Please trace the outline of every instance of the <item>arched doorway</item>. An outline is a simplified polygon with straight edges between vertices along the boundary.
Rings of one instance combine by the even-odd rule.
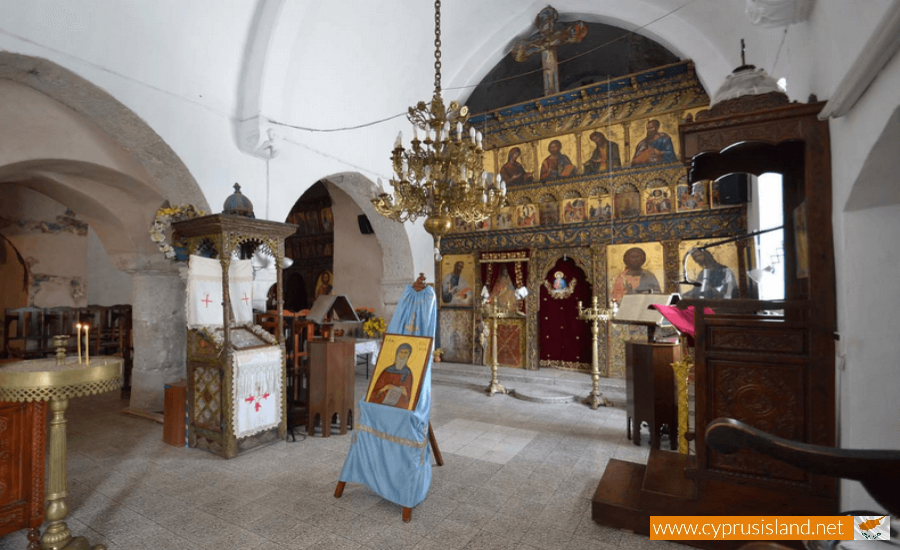
[[[347,172],[323,177],[310,190],[321,184],[331,201],[331,215],[333,226],[333,254],[331,261],[334,291],[339,294],[346,294],[355,307],[371,307],[388,321],[404,289],[416,276],[409,236],[403,224],[396,223],[376,213],[370,201],[376,195],[376,187],[372,181],[358,173]],[[314,290],[318,275],[310,281],[304,274],[306,288],[310,299],[314,299]],[[305,192],[298,202],[307,196]]]
[[[590,324],[577,319],[577,306],[580,301],[584,305],[589,304],[593,294],[592,287],[583,269],[573,259],[564,257],[558,259],[555,263],[545,274],[540,288],[539,331],[540,366],[572,370],[590,370],[592,358]]]

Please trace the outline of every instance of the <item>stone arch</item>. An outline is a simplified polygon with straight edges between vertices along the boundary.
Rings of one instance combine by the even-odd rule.
[[[0,81],[10,81],[32,89],[65,106],[94,125],[113,142],[130,155],[146,172],[149,177],[147,183],[156,186],[160,194],[173,203],[190,203],[209,211],[209,206],[198,184],[179,157],[147,123],[106,91],[72,72],[48,60],[9,52],[0,52]]]
[[[412,283],[416,276],[409,237],[403,224],[392,221],[377,213],[370,201],[376,196],[376,186],[371,180],[356,172],[345,172],[331,175],[321,179],[326,180],[347,194],[360,208],[368,218],[373,228],[377,241],[382,249],[382,264],[383,268],[382,287],[382,294],[388,315],[392,314],[406,285]]]
[[[149,239],[149,226],[157,210],[166,200],[173,204],[191,203],[209,212],[209,206],[197,182],[179,157],[148,124],[105,90],[49,60],[8,52],[0,52],[0,95],[5,99],[0,108],[0,183],[15,183],[83,213],[84,220],[95,230],[115,267],[130,275],[133,312],[134,359],[131,398],[132,409],[161,410],[164,383],[185,375],[184,286],[177,264],[165,259]]]

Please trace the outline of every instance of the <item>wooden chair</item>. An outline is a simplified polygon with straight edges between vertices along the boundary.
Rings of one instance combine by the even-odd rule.
[[[723,454],[732,454],[744,449],[756,451],[810,472],[859,481],[875,500],[894,516],[900,515],[900,477],[896,476],[900,468],[900,451],[890,450],[852,450],[801,443],[774,436],[731,418],[718,418],[709,423],[705,432],[705,441],[709,447]]]
[[[121,357],[123,358],[123,376],[121,393],[123,398],[127,398],[130,394],[130,390],[134,359],[132,306],[128,304],[120,304],[98,309],[97,314],[105,316],[105,320],[101,318],[102,327],[98,329],[94,344],[97,350],[91,352]]]
[[[52,342],[54,336],[61,335],[65,335],[69,337],[66,348],[68,354],[75,353],[77,349],[76,331],[76,324],[82,321],[82,310],[78,308],[61,306],[61,307],[44,308],[44,321],[43,344],[44,356],[55,353],[55,349]]]
[[[45,329],[44,324],[44,310],[40,308],[28,307],[7,309],[5,313],[4,326],[5,340],[4,351],[7,356],[22,359],[40,358],[44,356]]]
[[[289,404],[291,417],[290,422],[294,425],[301,425],[308,422],[307,416],[309,399],[309,355],[308,342],[313,340],[315,325],[312,321],[305,320],[310,310],[305,309],[297,312],[283,311],[285,326],[287,334],[286,344],[287,352]]]

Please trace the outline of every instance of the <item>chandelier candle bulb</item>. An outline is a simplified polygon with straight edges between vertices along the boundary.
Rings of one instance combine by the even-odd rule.
[[[457,127],[456,125],[457,133],[457,141],[461,141],[463,137],[463,126],[461,122],[457,122]]]
[[[402,131],[400,131],[395,141],[394,146],[395,149],[399,149],[402,148]]]
[[[470,127],[469,130],[469,136],[471,141],[475,143],[476,137],[476,131],[474,127]]]

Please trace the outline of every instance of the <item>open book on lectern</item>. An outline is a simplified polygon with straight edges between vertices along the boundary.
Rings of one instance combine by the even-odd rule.
[[[668,327],[672,324],[663,317],[659,311],[650,307],[655,304],[674,305],[680,300],[680,294],[629,294],[623,296],[616,315],[613,322],[623,324],[633,324],[648,325],[660,327]]]

